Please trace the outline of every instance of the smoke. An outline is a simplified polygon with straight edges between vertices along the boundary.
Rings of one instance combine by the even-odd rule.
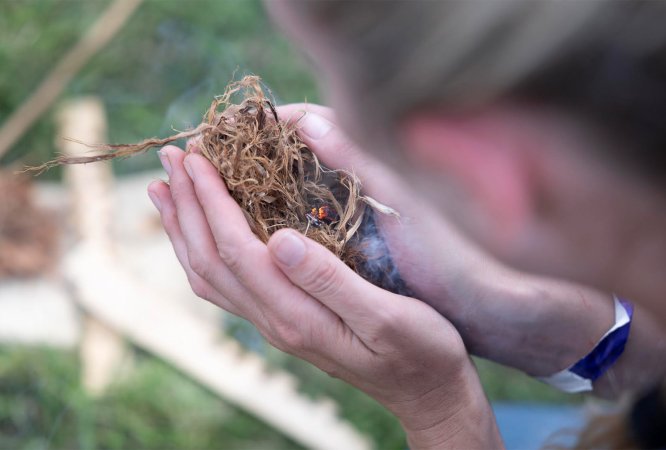
[[[411,297],[415,295],[402,278],[394,261],[383,237],[376,224],[375,213],[371,208],[368,208],[360,228],[357,233],[358,238],[352,244],[364,257],[357,267],[357,272],[364,278],[379,287],[394,293]]]
[[[220,86],[220,82],[215,80],[212,76],[208,76],[207,78],[189,88],[170,103],[164,115],[164,120],[161,126],[159,135],[168,135],[175,129],[182,130],[195,128],[201,123],[203,115],[213,98],[221,92],[223,92],[224,86]]]

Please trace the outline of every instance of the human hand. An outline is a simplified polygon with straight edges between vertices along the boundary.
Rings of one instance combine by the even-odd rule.
[[[422,448],[443,446],[486,447],[501,445],[492,414],[460,337],[451,324],[425,303],[379,289],[361,278],[324,248],[293,230],[279,230],[265,246],[251,231],[240,208],[230,196],[214,167],[198,154],[186,154],[176,147],[164,147],[162,159],[169,174],[169,185],[155,181],[149,188],[149,193],[160,212],[164,226],[195,293],[225,309],[252,322],[272,345],[313,363],[321,369],[356,386],[382,403],[400,419],[413,446]]]
[[[381,163],[355,146],[337,127],[334,113],[330,108],[309,104],[292,104],[278,108],[281,119],[296,122],[301,138],[326,166],[335,169],[346,169],[361,178],[364,193],[397,210],[401,216],[400,221],[391,216],[375,215],[378,227],[402,278],[416,297],[428,303],[453,323],[461,334],[469,350],[473,353],[519,369],[533,375],[546,376],[564,369],[586,354],[610,325],[613,310],[611,297],[588,288],[556,280],[524,274],[507,268],[462,236],[448,220],[436,211],[394,173]],[[567,340],[560,339],[565,333]]]

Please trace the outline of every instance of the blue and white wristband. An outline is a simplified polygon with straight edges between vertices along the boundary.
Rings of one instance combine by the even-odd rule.
[[[569,368],[547,377],[538,377],[538,379],[564,392],[573,393],[589,391],[593,389],[592,383],[606,372],[617,360],[623,352],[629,335],[631,323],[633,316],[633,305],[628,301],[614,297],[615,311],[615,322],[611,329],[604,335],[590,353]]]

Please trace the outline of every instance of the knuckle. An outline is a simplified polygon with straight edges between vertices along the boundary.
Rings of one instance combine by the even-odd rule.
[[[296,353],[284,343],[281,339],[271,332],[266,332],[264,336],[268,343],[273,347],[285,353],[292,354]]]
[[[293,325],[289,323],[281,323],[273,325],[273,333],[274,341],[278,344],[277,347],[290,353],[300,353],[307,350],[308,345],[307,340],[303,333]]]
[[[238,272],[242,266],[242,259],[241,252],[234,248],[230,246],[218,244],[217,247],[218,253],[221,259],[228,268],[234,273],[238,273]]]
[[[268,344],[277,349],[281,351],[286,352],[287,350],[273,333],[269,331],[261,331],[262,336],[263,336],[268,343]]]
[[[209,292],[208,288],[205,283],[201,280],[195,278],[195,277],[189,276],[189,282],[190,286],[193,292],[197,297],[208,300],[209,298]]]
[[[260,243],[252,237],[248,238],[240,238],[229,241],[232,243],[216,241],[217,254],[233,274],[240,275],[248,272],[248,267],[249,261],[256,260],[255,258],[261,258],[261,252],[265,252],[266,248],[262,243],[259,247],[255,244]]]
[[[243,262],[251,253],[253,249],[246,242],[239,240],[232,241],[232,243],[222,242],[216,238],[216,247],[218,255],[227,267],[234,273],[239,273],[243,267]]]
[[[329,369],[331,370],[327,370],[323,371],[331,378],[336,379],[342,379],[342,378],[339,371],[335,369]]]
[[[334,366],[331,364],[328,365],[320,364],[320,369],[326,373],[329,377],[336,379],[343,379],[342,375],[342,371],[338,367]]]
[[[307,272],[304,276],[304,285],[309,293],[316,297],[318,296],[333,297],[340,291],[341,285],[341,279],[338,267],[334,264],[328,261],[320,263],[314,270]]]
[[[204,279],[209,279],[210,271],[210,264],[201,254],[190,251],[188,251],[188,256],[189,264],[193,272],[199,276]]]
[[[179,182],[178,177],[174,177],[170,180],[171,194],[173,200],[176,205],[181,205],[192,201],[192,194],[188,190],[184,188],[183,183]]]

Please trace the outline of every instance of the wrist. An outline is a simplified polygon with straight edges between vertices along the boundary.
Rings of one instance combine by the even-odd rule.
[[[601,377],[613,366],[623,353],[629,336],[633,314],[633,306],[629,301],[621,300],[616,297],[614,301],[615,311],[615,320],[613,325],[604,335],[590,352],[574,364],[569,365],[567,369],[558,372],[546,377],[540,377],[541,380],[565,392],[583,392],[592,390],[593,383]]]
[[[417,403],[410,406],[412,412],[402,411],[398,416],[406,434],[410,449],[474,448],[502,448],[501,438],[497,429],[494,416],[481,385],[474,364],[470,361],[457,379],[453,380],[440,390],[432,391]]]
[[[612,296],[573,283],[542,277],[518,273],[513,281],[516,287],[510,292],[522,313],[509,325],[519,332],[512,344],[515,353],[507,355],[510,361],[498,361],[519,369],[533,376],[547,376],[565,369],[590,352],[614,322],[614,304]],[[522,346],[514,345],[522,341]]]
[[[548,376],[570,366],[591,350],[613,321],[613,304],[611,296],[572,283],[531,275],[499,266],[491,275],[477,282],[473,306],[463,315],[450,318],[459,330],[469,330],[462,336],[470,353],[519,369],[533,376]]]

